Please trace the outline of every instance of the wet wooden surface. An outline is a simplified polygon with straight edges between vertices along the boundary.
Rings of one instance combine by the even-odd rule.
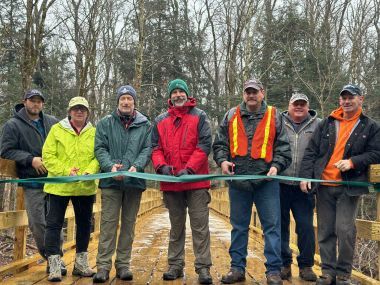
[[[167,212],[164,208],[160,208],[140,219],[136,226],[135,241],[133,245],[133,249],[131,267],[134,277],[134,281],[122,281],[114,277],[116,273],[114,269],[111,272],[110,280],[103,284],[165,284],[169,285],[180,284],[198,284],[197,279],[197,275],[194,270],[194,259],[189,221],[187,221],[186,256],[185,277],[174,281],[162,281],[162,274],[167,268],[167,253],[170,225]],[[229,268],[230,258],[228,252],[230,237],[230,226],[227,220],[216,214],[211,211],[210,215],[211,249],[213,264],[211,272],[213,278],[214,284],[221,284],[220,280],[223,274],[227,273]],[[252,235],[249,240],[249,254],[247,262],[246,281],[238,284],[266,284],[265,279],[265,271],[262,241],[257,241]],[[18,284],[22,285],[37,284],[54,284],[47,281],[46,266],[46,261],[3,281],[2,284]],[[92,284],[92,278],[79,278],[72,275],[73,263],[75,256],[75,249],[65,252],[64,257],[68,270],[68,275],[63,278],[62,282],[57,284]],[[93,240],[89,247],[89,257],[91,266],[96,269],[97,240]],[[298,270],[296,266],[293,266],[293,279],[289,282],[284,282],[284,284],[313,284],[313,282],[302,282],[298,277]]]

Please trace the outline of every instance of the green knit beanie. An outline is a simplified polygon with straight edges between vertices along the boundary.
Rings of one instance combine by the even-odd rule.
[[[181,79],[177,79],[170,81],[168,85],[168,94],[170,98],[172,92],[176,89],[180,89],[184,91],[186,93],[187,97],[190,97],[190,93],[187,85],[185,81]]]

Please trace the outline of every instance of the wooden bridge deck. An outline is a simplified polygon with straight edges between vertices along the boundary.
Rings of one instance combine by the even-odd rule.
[[[167,210],[161,207],[149,214],[144,216],[138,220],[133,248],[131,268],[134,275],[134,280],[129,282],[120,280],[115,278],[115,269],[112,270],[110,280],[107,284],[198,284],[197,279],[197,275],[194,270],[194,257],[192,247],[191,232],[189,222],[187,226],[186,251],[186,259],[185,274],[184,278],[173,281],[162,281],[162,274],[167,268],[167,256],[168,240],[170,225]],[[226,219],[212,211],[210,211],[211,248],[213,264],[211,272],[215,284],[221,284],[220,280],[222,275],[228,271],[230,260],[228,252],[230,240],[230,225]],[[239,284],[266,284],[265,279],[265,271],[262,241],[255,240],[251,235],[249,242],[249,250],[248,263],[246,275],[247,281]],[[53,284],[47,281],[46,266],[46,262],[43,262],[13,276],[13,277],[3,280],[2,284],[17,284],[21,285],[38,284]],[[75,249],[71,249],[64,253],[64,259],[68,268],[68,274],[60,284],[92,284],[92,278],[79,278],[71,275],[75,253]],[[95,269],[97,249],[97,238],[90,242],[89,251],[90,263]],[[292,282],[286,282],[283,284],[313,284],[308,282],[303,282],[297,277],[293,277]],[[298,270],[296,266],[293,266],[294,276],[298,276]],[[318,267],[316,270],[319,273]]]

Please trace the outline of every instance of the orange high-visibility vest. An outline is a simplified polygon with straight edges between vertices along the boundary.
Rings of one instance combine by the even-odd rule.
[[[275,121],[276,107],[268,106],[264,116],[257,126],[252,140],[251,153],[251,157],[254,159],[264,159],[268,164],[273,160],[273,146],[276,133]],[[233,159],[236,156],[246,156],[248,149],[248,138],[245,132],[244,125],[241,118],[240,106],[238,106],[235,113],[229,121],[229,134],[230,152]]]

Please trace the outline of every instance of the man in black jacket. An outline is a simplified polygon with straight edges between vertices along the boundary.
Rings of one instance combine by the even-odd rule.
[[[33,89],[25,92],[23,103],[15,105],[14,117],[10,119],[4,124],[1,140],[0,157],[16,161],[17,171],[19,178],[28,178],[43,177],[47,176],[47,171],[42,160],[42,148],[46,137],[52,125],[58,122],[56,118],[42,112],[45,100],[44,96],[39,90]],[[23,185],[26,211],[28,216],[29,225],[37,246],[39,252],[45,259],[45,246],[44,242],[45,226],[45,194],[43,191],[43,184],[37,183],[24,183]],[[67,272],[63,264],[62,273]]]
[[[362,113],[362,106],[363,98],[361,89],[357,85],[347,84],[341,91],[339,99],[340,107],[334,111],[325,119],[321,123],[314,133],[303,158],[300,177],[339,181],[352,181],[363,182],[368,181],[368,168],[370,164],[380,163],[380,125]],[[324,182],[313,186],[313,190],[317,190],[318,241],[320,249],[322,276],[318,279],[316,284],[323,285],[335,284],[340,285],[346,285],[351,284],[351,275],[356,235],[355,221],[360,195],[368,193],[368,188],[349,185],[342,185]],[[312,189],[310,181],[302,181],[300,185],[302,191],[306,192]]]

